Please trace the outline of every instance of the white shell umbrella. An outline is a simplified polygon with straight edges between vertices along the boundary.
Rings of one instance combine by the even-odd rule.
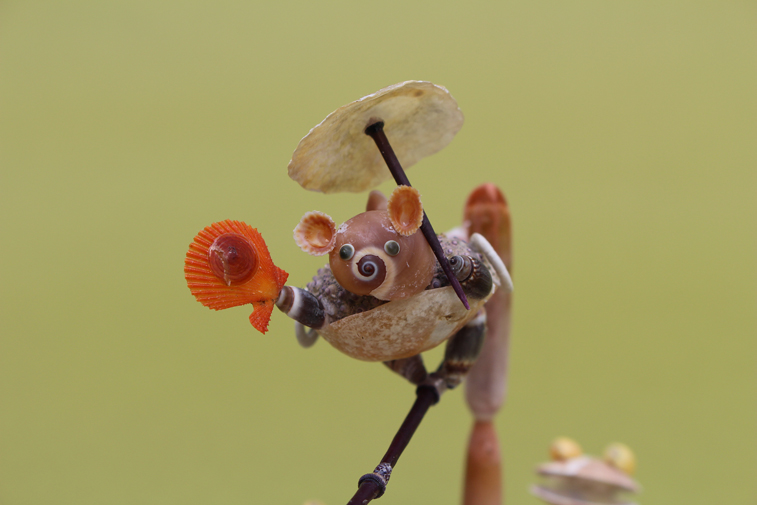
[[[463,115],[455,100],[445,88],[426,81],[406,81],[382,89],[337,109],[311,130],[299,143],[288,166],[289,176],[304,188],[325,193],[342,192],[360,192],[374,188],[390,176],[374,143],[365,133],[367,126],[382,121],[394,151],[404,167],[409,167],[421,159],[437,152],[448,145],[463,125]]]

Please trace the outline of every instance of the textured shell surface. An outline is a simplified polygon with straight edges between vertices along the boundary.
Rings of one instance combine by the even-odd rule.
[[[359,192],[373,188],[390,177],[380,153],[371,138],[365,134],[366,127],[377,121],[384,121],[384,130],[405,170],[425,157],[437,152],[450,143],[463,124],[463,116],[456,102],[446,88],[426,81],[406,81],[382,89],[339,108],[330,114],[301,140],[293,154],[288,167],[289,176],[306,189],[328,193],[348,191]]]
[[[331,323],[317,332],[336,349],[354,358],[366,361],[384,361],[409,357],[430,349],[442,343],[476,316],[488,298],[471,301],[471,310],[466,310],[455,294],[441,268],[437,263],[437,272],[426,290],[407,299],[385,302],[370,296],[361,296],[351,293],[340,286],[327,266],[322,268],[307,287],[322,303]],[[439,235],[440,241],[447,257],[459,254],[470,255],[481,261],[493,272],[487,261],[471,249],[466,242]],[[496,274],[492,273],[496,283]]]

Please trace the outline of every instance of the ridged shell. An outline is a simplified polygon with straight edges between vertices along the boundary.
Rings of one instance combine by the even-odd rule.
[[[423,208],[421,203],[420,194],[417,189],[409,186],[398,186],[391,194],[387,204],[387,208],[393,226],[400,235],[407,236],[411,235],[419,229],[423,221]]]
[[[334,248],[336,231],[335,223],[331,217],[324,213],[319,211],[312,211],[305,214],[295,228],[293,234],[294,239],[297,245],[304,251],[311,255],[318,256],[327,254]]]
[[[216,310],[252,303],[255,310],[249,321],[260,331],[265,333],[273,304],[286,281],[288,274],[274,265],[262,236],[257,230],[243,222],[227,220],[209,225],[199,233],[191,244],[185,258],[184,273],[189,289],[198,301],[207,307]],[[240,284],[229,284],[215,273],[209,259],[210,249],[215,240],[225,234],[233,234],[248,243],[257,252],[257,266],[254,275],[248,280]]]

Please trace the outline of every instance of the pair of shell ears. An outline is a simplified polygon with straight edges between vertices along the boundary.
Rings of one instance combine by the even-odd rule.
[[[294,230],[294,240],[301,249],[311,255],[318,256],[330,253],[336,242],[336,227],[332,218],[326,214],[318,211],[311,211],[304,215]],[[421,226],[424,214],[419,192],[415,188],[408,186],[398,186],[389,197],[386,210],[394,229],[402,236],[409,236],[415,233]]]

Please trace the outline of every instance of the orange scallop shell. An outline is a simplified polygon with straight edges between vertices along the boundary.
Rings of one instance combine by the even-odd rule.
[[[336,228],[333,219],[325,213],[318,211],[310,211],[303,216],[294,230],[293,235],[296,244],[304,251],[313,256],[319,256],[327,254],[333,249],[335,244]]]
[[[393,226],[398,233],[403,236],[409,236],[415,233],[421,226],[423,219],[423,208],[418,190],[409,186],[398,186],[389,197],[387,204],[387,208]]]
[[[258,231],[245,223],[238,221],[228,220],[212,224],[201,231],[190,245],[185,260],[185,278],[192,295],[205,306],[215,310],[219,310],[249,303],[253,304],[254,311],[250,318],[251,324],[262,333],[266,332],[274,303],[286,281],[289,274],[274,265],[262,236]],[[210,248],[216,238],[225,234],[234,234],[246,240],[257,254],[257,267],[253,276],[245,283],[228,285],[223,279],[218,277],[212,270],[209,259]]]

